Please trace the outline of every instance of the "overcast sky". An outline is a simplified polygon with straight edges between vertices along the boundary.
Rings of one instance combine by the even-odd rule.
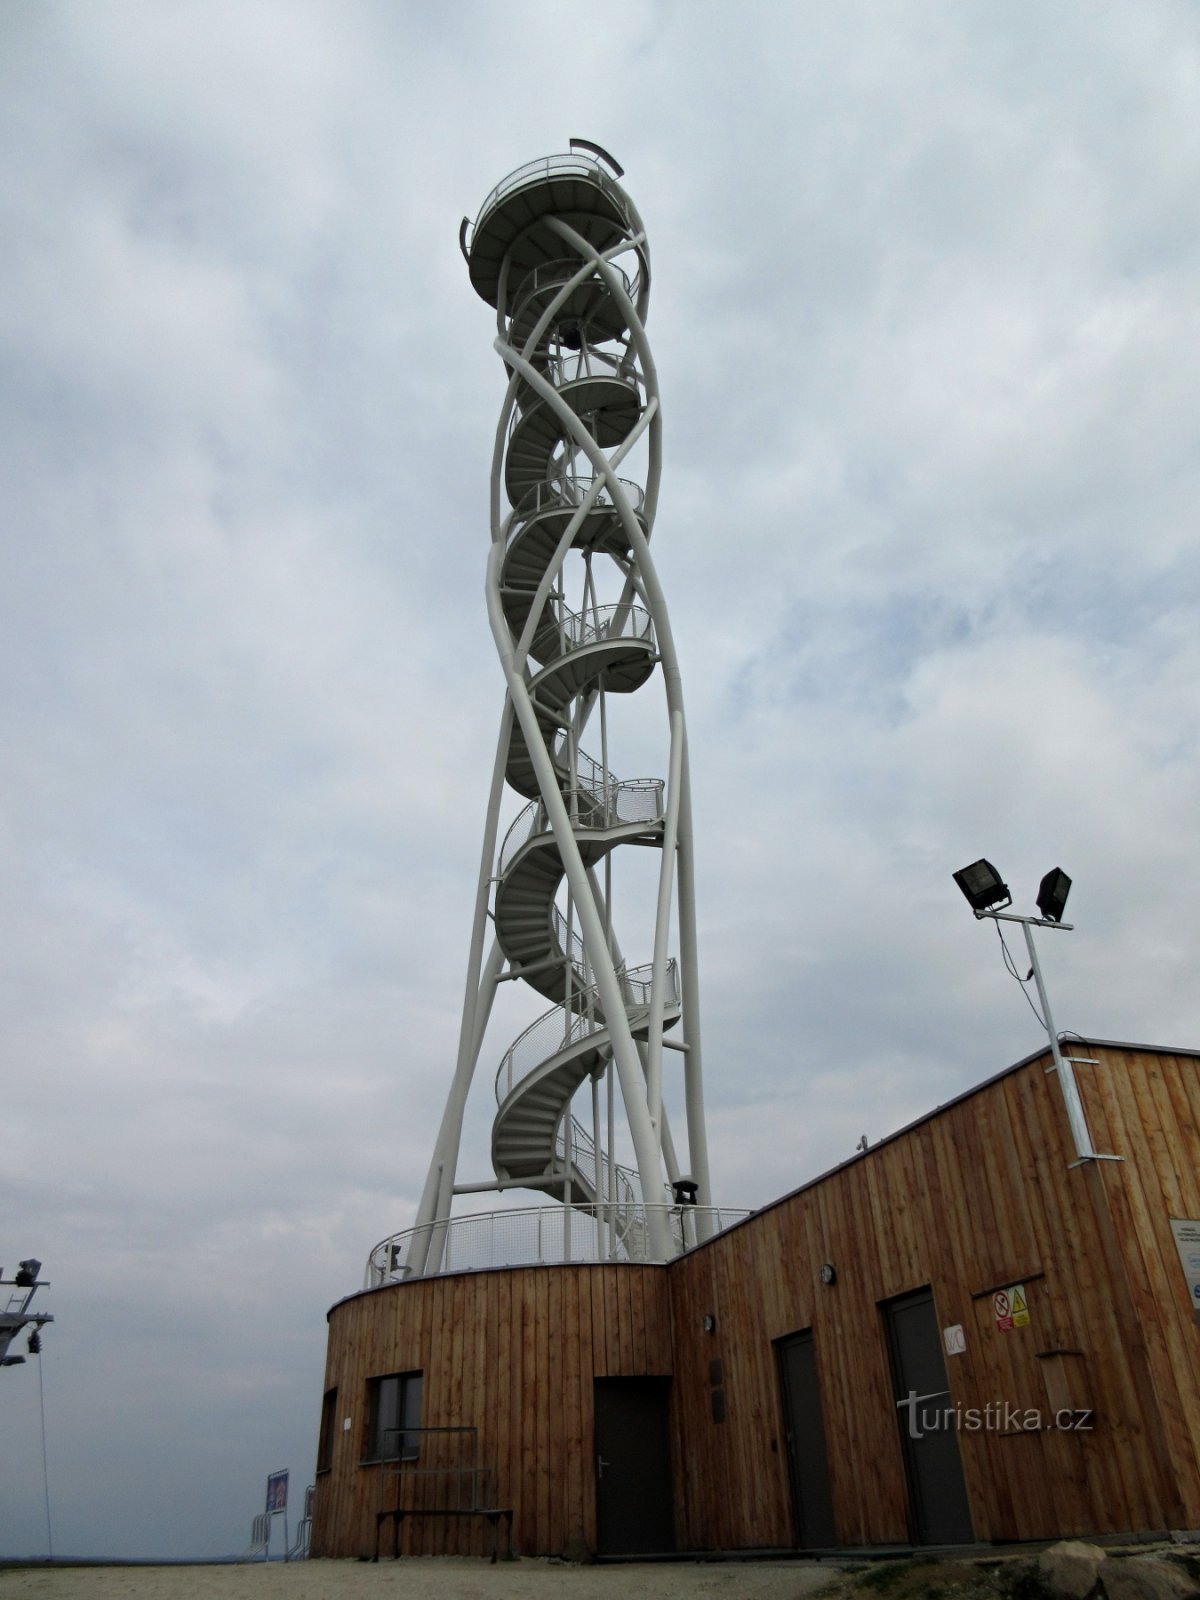
[[[370,1245],[411,1222],[454,1060],[478,854],[503,686],[483,606],[490,450],[505,379],[457,247],[458,224],[513,167],[585,135],[614,152],[649,230],[655,273],[648,328],[662,383],[666,458],[655,546],[685,673],[695,802],[709,1136],[718,1199],[758,1206],[1038,1047],[1044,1035],[949,874],[987,854],[1027,909],[1048,867],[1071,873],[1074,932],[1041,939],[1058,1026],[1103,1037],[1197,1047],[1197,816],[1200,14],[1189,2],[757,0],[460,0],[437,7],[366,0],[8,3],[0,7],[0,538],[0,948],[3,1099],[0,1265],[36,1254],[52,1284],[42,1366],[55,1554],[210,1556],[242,1548],[273,1468],[312,1480],[328,1306],[359,1286]],[[46,1552],[37,1364],[0,1372],[0,1556]],[[486,1042],[462,1167],[486,1170],[492,1071],[513,1035],[505,1014]]]

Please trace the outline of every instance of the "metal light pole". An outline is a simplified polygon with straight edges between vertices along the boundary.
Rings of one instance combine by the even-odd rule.
[[[6,1306],[0,1306],[0,1368],[24,1364],[25,1357],[9,1355],[8,1350],[15,1337],[26,1327],[30,1328],[29,1353],[40,1354],[40,1328],[54,1320],[53,1314],[30,1312],[29,1307],[39,1287],[49,1287],[39,1276],[41,1261],[31,1258],[20,1262],[13,1279],[5,1279],[0,1268],[0,1287],[16,1290],[16,1294],[8,1295]]]
[[[1072,1166],[1099,1160],[1121,1161],[1121,1156],[1099,1152],[1094,1148],[1074,1072],[1075,1065],[1099,1065],[1094,1059],[1063,1054],[1052,1014],[1033,935],[1034,927],[1074,932],[1074,925],[1060,921],[1072,881],[1058,868],[1043,877],[1038,896],[1039,909],[1046,913],[1039,917],[1023,916],[1000,908],[1012,904],[1008,888],[990,863],[982,859],[952,875],[970,904],[976,919],[1021,924],[1041,1007],[1040,1018],[1046,1028],[1053,1060],[1047,1071],[1057,1073],[1077,1157]]]

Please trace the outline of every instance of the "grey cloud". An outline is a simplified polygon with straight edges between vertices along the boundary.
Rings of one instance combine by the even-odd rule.
[[[994,6],[558,4],[506,6],[51,5],[6,16],[0,120],[14,159],[1,175],[0,388],[5,564],[0,613],[2,1052],[7,1140],[0,1196],[10,1257],[38,1253],[52,1281],[44,1371],[57,1552],[147,1556],[228,1553],[244,1541],[269,1469],[313,1466],[327,1305],[358,1285],[368,1247],[412,1218],[456,1046],[470,913],[501,689],[482,602],[488,471],[504,377],[456,248],[457,223],[511,167],[583,133],[615,151],[650,230],[656,271],[650,330],[665,390],[667,458],[656,547],[684,665],[696,809],[710,1136],[721,1199],[757,1205],[1039,1045],[1038,1026],[949,880],[963,860],[989,853],[1024,900],[1051,864],[1073,874],[1075,931],[1045,951],[1059,1024],[1112,1036],[1194,1045],[1196,933],[1183,908],[1196,870],[1196,459],[1195,26],[1181,6]],[[44,1548],[35,1368],[6,1371],[3,1555]],[[487,1170],[489,1074],[530,1015],[509,984],[498,1000],[465,1137],[464,1168]],[[631,762],[654,762],[654,733],[631,716],[621,730]]]

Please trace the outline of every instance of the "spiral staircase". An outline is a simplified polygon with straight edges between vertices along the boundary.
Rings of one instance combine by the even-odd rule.
[[[571,151],[521,167],[490,193],[472,227],[465,218],[459,239],[474,288],[497,314],[497,348],[509,377],[492,471],[492,541],[487,584],[489,616],[508,690],[485,836],[456,1072],[415,1227],[387,1259],[407,1276],[437,1271],[454,1196],[489,1186],[455,1182],[462,1115],[498,981],[514,979],[551,1004],[506,1051],[496,1075],[491,1187],[537,1190],[562,1207],[605,1212],[609,1249],[661,1260],[679,1245],[659,1214],[681,1195],[709,1204],[702,1098],[687,756],[680,677],[661,587],[649,553],[660,472],[661,416],[654,369],[644,331],[651,264],[645,230],[610,155],[586,141],[572,141]],[[643,966],[628,967],[616,937],[612,860],[630,847],[654,850],[660,862],[653,952]],[[664,682],[667,702],[665,776],[620,778],[609,769],[610,718],[619,704]],[[682,1172],[663,1106],[663,1048],[683,1060],[689,1173]],[[633,1163],[618,1163],[611,1082],[607,1134],[600,1126],[598,1086],[612,1073],[619,1086]],[[507,791],[527,801],[499,843],[499,818]],[[571,1113],[575,1096],[592,1082],[592,1130]],[[579,738],[599,721],[600,759],[581,750]],[[669,956],[666,937],[675,907],[681,957]],[[636,455],[646,463],[638,482],[619,473]],[[481,953],[489,921],[494,943],[486,964]]]

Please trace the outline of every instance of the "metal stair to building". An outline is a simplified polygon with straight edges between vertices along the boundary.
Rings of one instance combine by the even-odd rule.
[[[527,811],[537,808],[531,820],[538,829],[515,849],[497,884],[494,907],[496,934],[503,952],[514,967],[537,969],[523,974],[526,981],[542,995],[556,1000],[565,998],[568,966],[555,921],[556,897],[565,870],[555,837],[547,827],[540,802],[535,801]],[[587,792],[572,791],[573,832],[586,866],[596,866],[608,852],[626,842],[657,844],[662,832],[661,784],[636,791],[651,798],[646,818],[620,822],[618,804],[622,786],[608,802]],[[593,808],[591,823],[580,801]]]
[[[562,1199],[565,1179],[561,1152],[556,1141],[571,1099],[587,1078],[606,1064],[611,1045],[607,1026],[593,988],[575,996],[570,1003],[552,1008],[519,1037],[502,1062],[496,1080],[497,1112],[492,1131],[492,1161],[498,1177],[527,1180],[528,1186]],[[645,1036],[649,1021],[649,965],[625,975],[624,984],[628,998],[627,1015],[635,1038]],[[588,1206],[597,1202],[592,1178],[572,1162],[570,1175],[572,1203]],[[672,1025],[679,1019],[680,1005],[672,967],[671,992],[664,1007],[664,1028]],[[544,1040],[557,1037],[559,1044],[521,1073],[522,1054],[533,1055]]]

